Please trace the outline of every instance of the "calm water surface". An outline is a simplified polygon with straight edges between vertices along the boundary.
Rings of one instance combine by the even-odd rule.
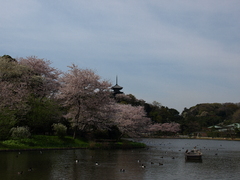
[[[0,180],[7,180],[76,180],[80,179],[93,180],[149,180],[166,179],[172,180],[215,179],[239,179],[240,175],[240,141],[199,140],[181,139],[142,139],[141,142],[145,143],[150,147],[145,149],[129,150],[79,150],[37,151],[7,152],[0,152]],[[186,162],[184,155],[186,149],[191,150],[196,145],[204,154],[202,162]],[[124,168],[125,172],[119,170]],[[142,164],[146,167],[142,168]],[[159,163],[164,164],[159,166]]]

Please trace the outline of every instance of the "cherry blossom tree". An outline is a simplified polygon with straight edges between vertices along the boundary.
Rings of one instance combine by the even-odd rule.
[[[150,132],[154,132],[154,133],[158,131],[161,131],[162,129],[162,124],[158,123],[154,123],[154,124],[149,125],[149,127],[148,131]]]
[[[1,103],[0,104],[0,108],[8,108],[11,110],[21,110],[24,108],[26,108],[26,104],[24,104],[26,101],[26,97],[28,96],[28,92],[25,81],[23,81],[23,77],[26,76],[26,72],[28,71],[28,67],[20,66],[17,61],[9,56],[5,55],[5,56],[0,57],[0,99]]]
[[[88,131],[94,129],[103,129],[108,127],[111,123],[110,119],[111,115],[111,107],[112,100],[110,97],[110,93],[111,84],[107,81],[101,80],[100,76],[93,71],[88,69],[81,69],[77,66],[73,64],[68,72],[63,74],[64,75],[60,78],[61,86],[59,92],[58,98],[62,100],[63,106],[67,108],[68,111],[65,117],[71,120],[72,126],[74,130],[74,134],[73,137],[75,138],[77,130]]]
[[[36,133],[40,133],[47,132],[51,131],[51,125],[54,123],[59,121],[61,116],[60,115],[59,105],[56,104],[55,96],[58,91],[60,84],[58,80],[61,73],[59,70],[51,66],[51,61],[39,58],[35,56],[32,56],[24,58],[17,58],[19,66],[28,68],[25,74],[22,78],[22,81],[25,82],[28,92],[27,104],[30,106],[26,114],[22,119],[18,125],[26,125],[30,127],[32,131]]]
[[[0,105],[0,109],[3,108],[8,108],[11,110],[19,111],[25,109],[25,111],[27,110],[26,99],[28,94],[26,89],[21,87],[21,85],[7,82],[0,82],[0,101],[1,101]]]
[[[58,91],[59,84],[58,80],[58,76],[59,76],[61,72],[54,68],[50,66],[51,62],[43,59],[38,59],[34,56],[25,58],[19,58],[18,61],[6,55],[0,58],[0,74],[1,92],[0,96],[1,100],[1,105],[8,106],[12,105],[12,109],[20,102],[24,102],[30,94],[34,94],[38,97],[49,97]]]
[[[163,123],[162,126],[162,131],[168,132],[172,132],[175,133],[179,131],[180,131],[180,124],[178,123],[172,122],[170,123]]]
[[[147,118],[143,106],[134,106],[127,104],[114,104],[115,112],[115,114],[113,118],[114,121],[122,134],[123,135],[125,134],[131,137],[135,137],[139,136],[147,131],[147,128],[151,122],[150,118]]]
[[[51,67],[51,61],[43,59],[40,59],[35,56],[31,56],[29,57],[23,58],[19,58],[18,61],[20,65],[24,66],[29,68],[28,75],[25,80],[28,82],[28,88],[32,91],[31,93],[37,97],[42,97],[40,98],[47,97],[53,97],[58,91],[59,85],[58,78],[61,73],[63,73],[55,68]]]
[[[149,127],[149,132],[156,132],[160,131],[163,132],[178,133],[176,132],[180,131],[180,124],[178,123],[172,122],[170,123],[165,123],[161,124],[159,123],[151,124]]]

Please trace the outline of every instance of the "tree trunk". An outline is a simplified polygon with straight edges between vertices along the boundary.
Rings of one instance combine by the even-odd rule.
[[[73,139],[75,139],[76,138],[77,126],[74,127]]]
[[[79,119],[80,115],[81,107],[80,108],[81,103],[79,99],[78,102],[78,106],[79,104],[78,109],[78,111],[75,117],[75,120],[77,125],[74,126],[73,140],[74,139],[76,138],[76,134],[77,132]]]

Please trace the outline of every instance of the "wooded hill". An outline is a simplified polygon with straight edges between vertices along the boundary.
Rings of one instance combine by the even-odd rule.
[[[224,104],[218,103],[204,103],[202,104],[197,104],[197,105],[190,108],[189,109],[185,108],[181,115],[183,120],[181,123],[182,125],[182,131],[186,133],[188,133],[196,131],[200,131],[205,129],[210,126],[219,125],[228,125],[234,123],[239,123],[240,121],[240,105],[238,102],[237,104],[233,103],[222,103]]]
[[[220,124],[223,125],[228,125],[234,123],[240,123],[240,103],[206,103],[198,104],[189,108],[189,109],[185,108],[181,114],[175,109],[166,107],[155,101],[151,104],[147,103],[143,100],[139,100],[134,97],[135,96],[131,94],[126,96],[130,98],[119,97],[118,102],[124,103],[128,103],[134,105],[140,105],[144,106],[148,117],[153,121],[159,123],[164,123],[175,122],[181,124],[181,134],[190,134],[194,132],[201,131],[207,131],[209,126],[212,126]]]

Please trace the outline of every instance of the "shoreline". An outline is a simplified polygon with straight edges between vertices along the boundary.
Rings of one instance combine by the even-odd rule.
[[[0,149],[0,152],[13,152],[20,151],[18,152],[23,151],[39,151],[54,150],[67,150],[82,149],[89,149],[91,148],[83,147],[65,147],[61,148],[37,148],[21,149]]]
[[[175,136],[176,137],[172,136],[154,136],[156,137],[150,137],[153,138],[170,139],[197,139],[212,140],[220,140],[235,141],[240,141],[240,138],[232,138],[216,137],[194,137],[196,136],[192,137],[184,136],[185,137]]]
[[[94,141],[85,141],[78,139],[72,139],[71,137],[67,137],[63,139],[59,139],[58,137],[54,136],[43,136],[39,135],[41,136],[35,136],[31,138],[19,140],[8,140],[0,142],[0,152],[23,151],[36,151],[57,150],[67,150],[84,149],[88,149],[92,150],[95,149],[129,149],[142,148],[146,147],[146,145],[142,143],[127,140],[113,141],[112,140],[108,141],[100,141],[102,142]]]
[[[121,145],[117,147],[115,144],[115,146],[111,146],[112,144],[107,144],[110,145],[110,146],[100,147],[61,147],[43,148],[26,148],[18,149],[0,149],[0,152],[12,152],[29,151],[39,151],[56,150],[67,150],[84,149],[92,149],[90,150],[97,149],[119,149],[140,148],[144,148],[142,147],[138,147],[132,146],[124,147],[124,145]],[[184,137],[174,136],[158,136],[160,137],[154,136],[156,137],[143,137],[146,138],[151,138],[168,139],[191,139],[196,140],[200,139],[205,140],[215,140],[232,141],[240,141],[240,138],[232,138],[214,137]],[[107,145],[105,143],[101,143],[103,144]]]

